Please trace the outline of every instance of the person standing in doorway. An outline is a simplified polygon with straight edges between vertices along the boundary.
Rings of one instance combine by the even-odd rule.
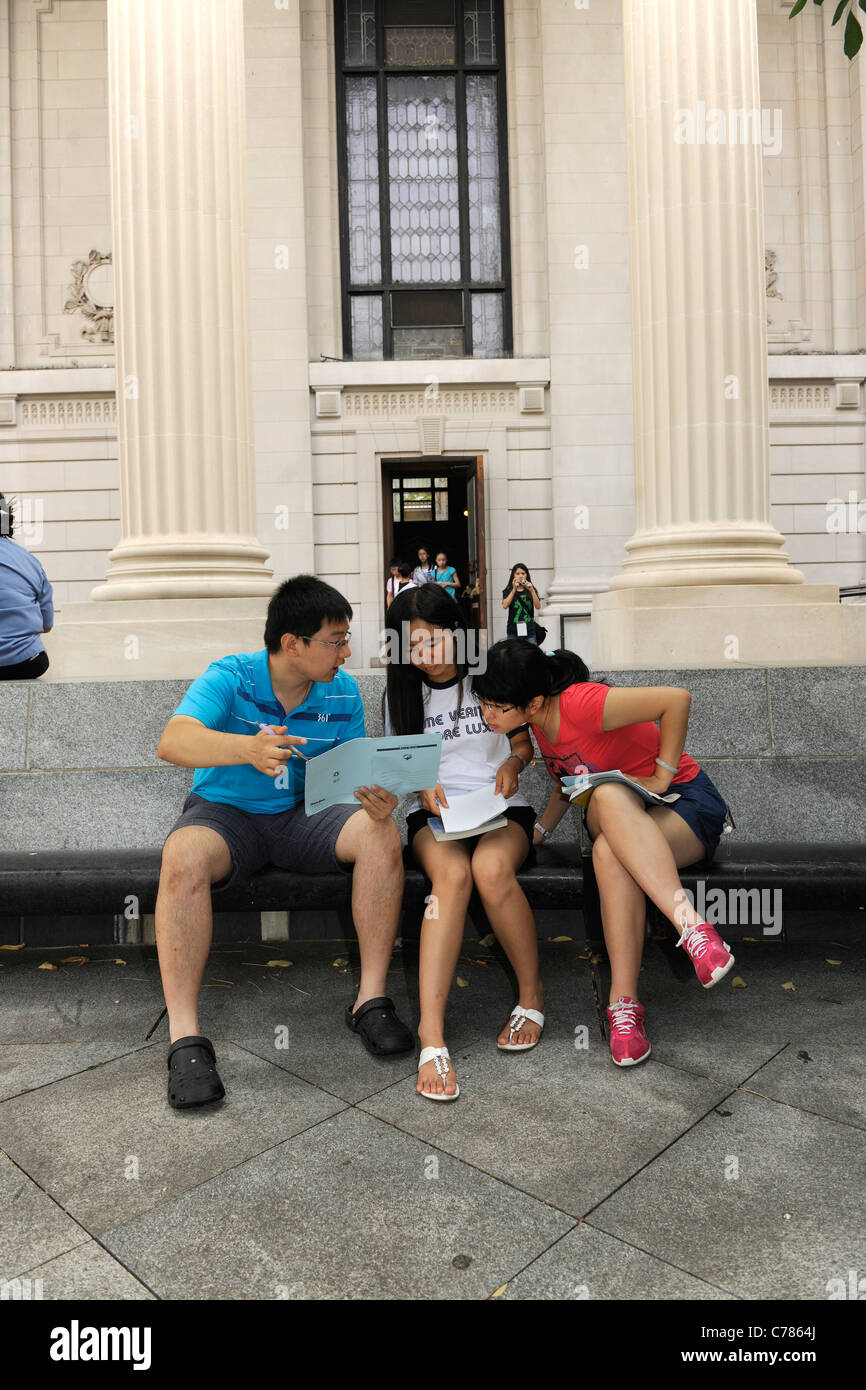
[[[446,552],[440,550],[436,556],[436,563],[432,573],[432,582],[440,585],[450,597],[455,598],[459,580],[455,568],[449,564]]]
[[[423,584],[431,582],[432,578],[432,566],[429,553],[424,546],[418,548],[417,555],[417,564],[411,575],[413,581],[418,588]]]
[[[399,590],[401,583],[399,572],[401,562],[398,558],[393,558],[390,564],[389,571],[389,577],[386,586],[386,606],[388,608]]]

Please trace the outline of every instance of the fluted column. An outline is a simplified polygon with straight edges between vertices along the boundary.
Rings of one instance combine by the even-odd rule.
[[[636,531],[626,545],[628,557],[610,587],[802,583],[803,576],[789,564],[782,537],[770,523],[767,356],[765,318],[761,109],[755,0],[623,0],[634,382]]]
[[[108,0],[108,67],[122,540],[112,553],[105,583],[92,590],[92,599],[119,599],[256,596],[273,592],[267,549],[256,541],[247,277],[243,0]]]

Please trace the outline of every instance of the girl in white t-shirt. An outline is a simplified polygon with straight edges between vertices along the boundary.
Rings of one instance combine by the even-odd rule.
[[[414,796],[406,811],[408,845],[432,884],[432,893],[422,921],[420,949],[420,1017],[418,1032],[422,1047],[417,1092],[433,1100],[453,1100],[460,1092],[444,1038],[444,1011],[462,943],[467,907],[473,886],[477,888],[492,928],[515,970],[519,987],[518,1003],[496,1041],[503,1051],[525,1051],[537,1045],[544,1023],[543,996],[539,973],[537,935],[532,912],[515,875],[531,850],[535,813],[518,790],[518,777],[533,755],[527,732],[500,733],[501,713],[482,709],[472,690],[472,680],[465,663],[467,635],[460,607],[441,587],[432,584],[400,593],[389,608],[388,627],[395,635],[388,664],[385,703],[385,733],[416,734],[431,728],[444,734],[438,784]],[[486,786],[506,796],[508,825],[472,838],[437,842],[426,822],[458,796]]]

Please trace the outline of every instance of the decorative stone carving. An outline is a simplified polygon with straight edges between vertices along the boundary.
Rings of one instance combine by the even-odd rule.
[[[64,304],[64,313],[81,313],[91,322],[91,326],[82,328],[81,333],[88,341],[96,343],[114,343],[114,307],[98,303],[90,293],[90,278],[96,269],[112,263],[112,252],[101,253],[92,248],[87,261],[79,260],[72,264],[73,282],[68,291],[71,297]]]
[[[783,297],[776,284],[778,273],[775,269],[775,264],[777,257],[777,252],[774,250],[765,250],[765,257],[766,287],[766,295],[768,298],[772,297],[783,298]]]
[[[518,391],[513,388],[499,389],[441,388],[436,392],[425,390],[395,390],[384,388],[378,390],[343,390],[344,413],[348,417],[380,417],[414,418],[421,414],[456,416],[517,414],[518,408]]]

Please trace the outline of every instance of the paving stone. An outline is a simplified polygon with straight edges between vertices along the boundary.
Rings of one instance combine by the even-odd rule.
[[[656,1300],[730,1300],[733,1296],[594,1228],[589,1220],[575,1228],[511,1280],[500,1298],[506,1300]]]
[[[39,1297],[45,1301],[147,1300],[154,1301],[154,1295],[96,1242],[88,1241],[74,1249],[27,1272],[25,1277],[34,1282],[39,1280]]]
[[[88,1239],[87,1233],[4,1154],[0,1152],[0,1279],[11,1279],[20,1276],[32,1267],[83,1244]]]
[[[568,1230],[572,1222],[562,1214],[356,1110],[348,1110],[174,1200],[105,1233],[105,1245],[162,1298],[243,1299],[486,1299],[510,1274]]]
[[[569,1022],[554,1021],[539,1047],[523,1054],[500,1053],[493,1044],[452,1051],[462,1095],[452,1104],[428,1102],[415,1091],[415,1079],[401,1082],[361,1103],[362,1109],[580,1218],[728,1093],[727,1085],[667,1067],[652,1059],[638,1068],[618,1069],[611,1064],[607,1048],[600,1045],[578,1050]]]
[[[862,1189],[863,1139],[860,1130],[740,1091],[681,1138],[592,1213],[591,1224],[742,1298],[825,1299],[830,1278],[847,1278],[848,1269],[866,1269]]]
[[[226,1044],[217,1047],[218,1067],[228,1095],[224,1102],[190,1110],[173,1110],[166,1100],[167,1046],[152,1044],[141,1051],[0,1103],[0,1146],[93,1234],[166,1200],[341,1109],[343,1103],[237,1047]]]

